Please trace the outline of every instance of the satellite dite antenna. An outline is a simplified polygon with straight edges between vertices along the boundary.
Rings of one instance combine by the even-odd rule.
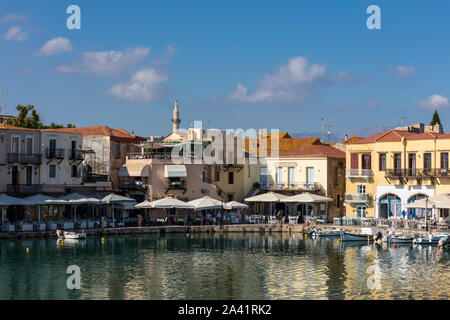
[[[3,110],[5,115],[6,115],[7,98],[8,93],[9,92],[5,89],[1,89],[0,92],[1,92],[3,96],[4,106]],[[2,109],[1,108],[0,106],[0,113]]]
[[[327,142],[331,141],[330,140],[330,127],[331,129],[332,125],[326,125],[327,129],[328,139],[327,137]]]

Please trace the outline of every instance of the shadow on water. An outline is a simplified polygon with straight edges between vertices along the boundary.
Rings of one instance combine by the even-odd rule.
[[[130,235],[89,238],[85,240],[66,240],[62,243],[52,239],[36,240],[10,240],[0,241],[0,299],[397,299],[448,299],[450,286],[449,273],[449,250],[439,250],[435,247],[400,246],[396,248],[358,243],[338,243],[337,239],[303,239],[300,235],[278,234],[269,235],[237,234],[194,234]],[[66,283],[69,276],[66,272],[69,265],[78,265],[81,270],[81,290],[68,290]],[[369,276],[380,282],[381,288],[375,290],[367,288]],[[368,269],[375,270],[371,275]]]

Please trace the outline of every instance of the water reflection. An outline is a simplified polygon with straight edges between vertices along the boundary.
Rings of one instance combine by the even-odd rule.
[[[9,240],[0,242],[0,299],[432,299],[448,299],[450,286],[449,271],[449,251],[426,246],[400,246],[396,248],[362,243],[338,243],[336,239],[303,239],[297,236],[278,234],[267,236],[256,234],[191,234],[119,236],[100,238],[90,238],[81,241],[29,240]],[[66,285],[66,268],[73,263],[81,267],[81,290],[67,290]],[[367,279],[374,276],[381,285],[378,289],[369,289]],[[369,273],[367,268],[379,271]]]

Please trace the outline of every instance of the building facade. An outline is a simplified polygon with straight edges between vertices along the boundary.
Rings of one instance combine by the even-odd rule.
[[[364,217],[387,218],[393,216],[425,216],[425,209],[405,209],[406,204],[422,198],[450,192],[450,177],[448,161],[448,157],[450,150],[450,134],[435,132],[427,132],[417,133],[412,130],[392,130],[346,144],[346,163],[347,167],[346,176],[346,192],[345,196],[346,216],[351,217]],[[448,211],[440,210],[441,218],[448,219]]]

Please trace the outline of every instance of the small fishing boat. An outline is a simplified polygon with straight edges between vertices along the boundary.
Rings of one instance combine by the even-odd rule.
[[[448,234],[444,234],[433,236],[431,234],[427,237],[425,236],[421,236],[414,238],[413,242],[414,244],[433,245],[438,245],[440,240],[442,239],[446,239],[448,236]]]
[[[402,235],[400,236],[395,235],[390,237],[389,240],[390,243],[398,244],[409,243],[413,243],[414,237],[407,237]]]
[[[81,233],[77,232],[71,232],[59,230],[56,231],[56,232],[59,239],[84,239],[88,236],[87,235],[83,230]]]
[[[340,230],[326,229],[317,230],[315,229],[309,234],[313,237],[339,237],[340,235]]]
[[[341,229],[340,232],[340,240],[343,241],[366,241],[366,242],[371,240],[374,238],[370,235],[366,234],[359,234],[347,232]]]

